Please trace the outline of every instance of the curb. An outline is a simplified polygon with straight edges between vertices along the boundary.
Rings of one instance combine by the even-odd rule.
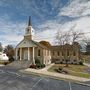
[[[70,81],[72,82],[76,80],[62,78],[57,77],[53,76],[52,77],[48,75],[36,73],[35,72],[31,72],[20,70],[21,73],[24,73],[30,75],[41,76],[53,79],[57,80]]]
[[[73,82],[80,85],[81,85],[90,87],[90,84],[86,84],[82,82]]]
[[[40,76],[47,77],[53,79],[59,80],[68,81],[81,85],[90,87],[90,84],[86,84],[83,82],[82,82],[75,80],[71,79],[61,78],[53,76],[52,77],[48,75],[35,73],[33,72],[29,72],[22,70],[19,71],[26,74],[36,75],[34,76]]]
[[[20,71],[20,72],[33,75],[37,76],[41,76],[46,77],[52,79],[58,80],[69,81],[79,85],[86,86],[90,87],[90,84],[86,84],[83,82],[76,81],[71,79],[60,78],[52,76],[51,78],[49,75],[40,74],[32,72],[28,73],[27,71]]]

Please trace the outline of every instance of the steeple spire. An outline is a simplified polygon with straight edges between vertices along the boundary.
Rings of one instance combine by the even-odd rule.
[[[31,21],[31,16],[29,16],[29,19],[28,26],[32,26]]]
[[[31,16],[29,16],[28,26],[27,27],[25,33],[24,38],[31,40],[32,40],[32,27],[31,20]]]

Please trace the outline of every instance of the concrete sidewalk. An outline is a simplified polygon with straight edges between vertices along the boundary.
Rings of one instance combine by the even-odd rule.
[[[50,64],[52,65],[45,67],[47,68],[36,70],[38,69],[33,69],[29,68],[24,70],[24,71],[29,72],[40,74],[46,75],[49,76],[54,77],[57,78],[55,77],[60,78],[69,79],[77,81],[84,82],[90,81],[90,79],[86,78],[79,77],[75,76],[67,75],[59,73],[51,72],[47,71],[47,69],[51,67],[53,64]]]
[[[84,65],[90,67],[90,64],[86,63],[84,63]]]
[[[0,68],[1,67],[6,65],[0,64]]]

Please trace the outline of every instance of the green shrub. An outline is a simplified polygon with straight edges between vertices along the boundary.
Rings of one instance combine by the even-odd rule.
[[[62,60],[60,63],[61,64],[63,64]]]
[[[57,68],[61,71],[64,69],[61,67]]]
[[[45,64],[41,64],[41,68],[44,68],[45,66]]]
[[[37,69],[38,68],[41,68],[41,64],[36,64]]]
[[[83,62],[81,61],[80,60],[79,65],[83,65]]]
[[[36,64],[40,64],[40,60],[39,59],[35,59],[35,62]]]
[[[39,68],[44,68],[45,66],[45,64],[36,64],[36,67]]]
[[[55,64],[60,64],[60,61],[55,61]]]
[[[13,56],[12,58],[11,56],[9,59],[10,62],[13,62],[14,60]]]

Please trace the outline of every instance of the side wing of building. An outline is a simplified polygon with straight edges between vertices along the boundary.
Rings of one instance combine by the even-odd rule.
[[[57,61],[58,62],[65,63],[65,60],[67,60],[71,63],[74,63],[79,62],[80,53],[80,49],[78,45],[76,44],[71,45],[67,44],[63,45],[57,46],[52,46],[51,50],[52,52],[52,62],[56,62]]]

